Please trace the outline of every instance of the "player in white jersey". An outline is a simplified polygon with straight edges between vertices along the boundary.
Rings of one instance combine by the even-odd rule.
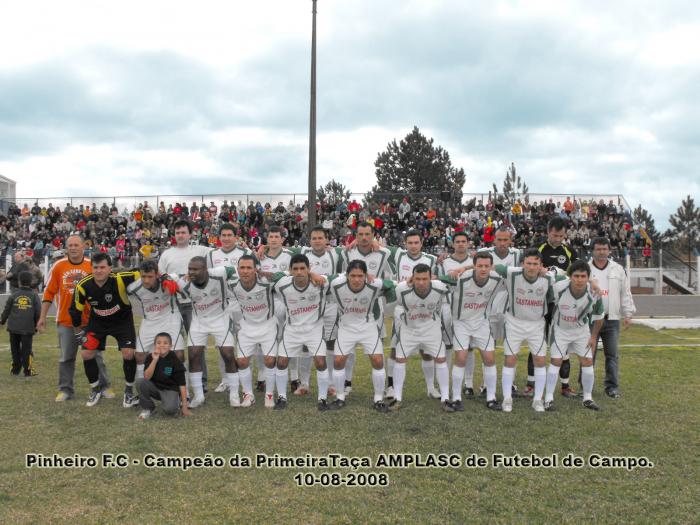
[[[459,270],[463,266],[470,264],[471,260],[469,253],[470,241],[466,232],[462,231],[454,234],[452,238],[453,253],[446,257],[441,257],[437,266],[437,276],[446,276],[451,272]],[[464,393],[465,397],[471,399],[475,397],[473,386],[473,377],[475,362],[475,357],[473,349],[469,348],[466,354],[466,360],[463,365]],[[452,309],[451,304],[446,303],[443,307],[443,313],[444,337],[448,350],[453,348],[452,335],[453,331],[452,322]],[[461,389],[461,383],[455,387]],[[449,357],[450,353],[448,351],[448,367],[449,365]],[[448,333],[448,338],[444,335]],[[459,410],[459,404],[456,409]]]
[[[481,251],[474,256],[475,269],[462,272],[456,282],[447,276],[440,279],[452,285],[453,348],[455,356],[452,372],[452,405],[455,410],[462,411],[461,386],[468,352],[474,348],[479,349],[484,365],[484,377],[487,393],[487,409],[500,410],[500,404],[496,401],[497,373],[495,362],[495,346],[490,327],[489,318],[493,300],[503,286],[503,280],[498,274],[492,271],[492,257],[490,253]],[[451,271],[459,271],[459,267]]]
[[[367,266],[368,275],[382,279],[389,279],[391,272],[389,262],[391,254],[390,250],[378,244],[374,236],[374,226],[364,221],[358,224],[354,241],[347,248],[342,251],[343,267],[347,268],[349,263],[354,260],[362,260]],[[346,393],[350,392],[355,360],[355,356],[351,355],[347,360],[345,369],[346,381],[350,384],[346,389]],[[384,317],[389,314],[385,311],[385,300],[381,299],[380,304],[383,313],[378,320],[382,340],[386,332],[384,321]]]
[[[286,319],[283,330],[282,341],[278,349],[277,370],[276,376],[278,393],[278,400],[275,408],[282,409],[286,407],[286,398],[287,368],[290,358],[301,356],[304,346],[312,357],[317,371],[318,399],[318,409],[322,412],[331,408],[327,401],[329,377],[325,356],[326,350],[323,340],[323,319],[328,283],[324,276],[320,286],[313,285],[310,276],[308,258],[302,254],[294,254],[290,260],[291,274],[277,281],[274,286],[274,291],[280,298],[286,310]]]
[[[361,345],[365,354],[369,357],[372,367],[372,382],[374,389],[374,409],[384,414],[388,409],[383,400],[385,377],[383,358],[383,342],[377,321],[382,318],[381,297],[387,294],[393,300],[394,282],[375,278],[368,282],[367,267],[365,261],[353,260],[348,265],[347,274],[331,277],[330,285],[331,295],[337,304],[339,316],[336,353],[334,360],[334,378],[336,389],[336,399],[334,404],[337,409],[345,406],[345,368],[347,359],[354,354],[356,345]]]
[[[400,410],[402,401],[403,387],[406,375],[406,362],[408,357],[419,350],[435,359],[435,367],[443,410],[447,412],[455,412],[449,400],[449,373],[446,361],[446,349],[442,337],[442,323],[441,319],[442,305],[446,300],[449,291],[446,285],[438,281],[432,281],[432,270],[427,264],[418,264],[413,269],[412,278],[406,282],[399,283],[396,289],[397,302],[401,310],[401,316],[395,324],[397,337],[396,358],[394,369],[394,388],[395,398],[389,405],[389,410]]]
[[[554,294],[555,308],[553,312],[549,338],[550,346],[550,365],[547,372],[545,403],[545,410],[554,410],[553,398],[564,356],[572,352],[578,355],[581,368],[581,380],[583,388],[583,406],[592,410],[600,410],[592,398],[592,392],[594,380],[593,357],[596,342],[604,321],[604,308],[602,299],[595,293],[589,281],[592,268],[584,261],[578,260],[573,262],[569,270],[570,280],[558,282],[554,285]],[[592,328],[588,329],[592,321]]]
[[[414,268],[420,264],[424,264],[429,267],[432,275],[437,275],[437,257],[433,255],[422,252],[422,236],[417,230],[410,230],[404,235],[405,248],[390,247],[391,256],[389,260],[395,279],[399,282],[404,282],[412,277]],[[396,347],[398,343],[396,336],[396,326],[397,320],[402,314],[400,301],[395,307],[399,310],[394,312],[394,326],[391,344],[391,352],[387,365],[388,386],[386,394],[387,398],[393,398],[393,369],[395,365]],[[428,396],[437,399],[441,397],[434,385],[435,367],[432,356],[421,350],[422,365]]]
[[[207,264],[208,268],[222,267],[237,267],[238,260],[242,255],[253,254],[250,249],[242,245],[236,234],[234,226],[229,223],[224,223],[219,230],[219,236],[222,246],[209,252],[207,256]],[[225,363],[222,357],[219,355],[219,364],[222,380],[215,390],[217,393],[227,391],[227,384],[225,380]],[[241,315],[240,310],[236,302],[232,301],[229,307],[231,316],[234,321],[234,328],[237,328]],[[263,369],[264,375],[264,364],[258,363]]]
[[[528,342],[529,351],[533,356],[535,367],[535,389],[532,407],[537,412],[544,412],[543,394],[546,380],[546,371],[545,367],[546,349],[544,338],[544,317],[547,312],[547,302],[552,297],[553,275],[546,272],[542,265],[542,255],[535,247],[524,252],[522,267],[517,268],[498,265],[494,268],[505,280],[508,296],[505,324],[504,350],[505,364],[502,373],[502,390],[504,396],[502,406],[504,412],[512,412],[512,386],[514,379],[518,353],[523,342]]]
[[[240,380],[244,395],[241,406],[248,407],[253,404],[252,375],[250,368],[250,358],[255,355],[262,355],[264,360],[265,374],[265,407],[274,408],[275,367],[278,345],[278,333],[280,329],[275,313],[275,302],[273,296],[273,285],[267,280],[257,276],[255,256],[245,254],[238,259],[238,279],[231,281],[229,286],[233,299],[239,304],[242,315],[238,332],[238,355],[237,362]]]
[[[165,287],[161,281],[157,263],[150,258],[141,263],[139,268],[140,278],[127,286],[127,293],[132,300],[136,300],[141,306],[143,317],[136,340],[136,359],[137,363],[136,378],[143,378],[146,355],[152,352],[156,335],[165,331],[170,335],[172,342],[172,347],[180,361],[184,363],[184,339],[182,335],[182,320],[172,288]],[[171,280],[172,286],[177,286],[175,282]]]
[[[190,371],[190,379],[194,395],[189,408],[197,408],[205,401],[202,383],[202,374],[200,366],[200,356],[205,351],[209,335],[214,337],[215,343],[226,364],[226,380],[229,386],[229,403],[235,407],[240,406],[237,367],[234,355],[234,338],[232,322],[227,310],[230,297],[228,280],[236,276],[236,268],[224,267],[207,269],[205,257],[193,257],[188,266],[188,282],[181,278],[179,285],[185,295],[191,300],[193,314],[188,337],[188,348]]]

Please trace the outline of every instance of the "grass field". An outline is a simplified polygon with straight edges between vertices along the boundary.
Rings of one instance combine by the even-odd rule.
[[[636,326],[623,333],[621,344],[642,345],[621,349],[622,399],[610,400],[602,394],[602,360],[598,363],[594,396],[603,409],[597,414],[582,408],[580,402],[556,397],[558,412],[535,415],[526,400],[516,398],[513,414],[488,412],[481,401],[469,401],[463,413],[443,414],[437,401],[427,399],[419,361],[410,361],[403,411],[383,416],[370,410],[369,362],[358,358],[353,392],[344,411],[318,414],[314,398],[291,399],[287,412],[271,412],[263,408],[261,397],[252,409],[230,409],[225,395],[209,393],[207,404],[191,418],[136,420],[136,409],[123,410],[119,399],[102,401],[95,409],[83,406],[88,390],[80,362],[76,372],[77,398],[64,404],[54,403],[58,353],[53,330],[35,339],[39,376],[28,380],[10,377],[6,335],[2,336],[0,391],[2,406],[0,462],[0,523],[161,523],[247,522],[252,523],[430,523],[588,522],[697,523],[700,497],[698,365],[700,330],[655,331]],[[160,469],[131,464],[127,468],[43,469],[24,467],[26,453],[96,456],[106,453],[123,453],[140,462],[146,453],[173,456],[246,456],[252,459],[259,453],[293,456],[339,454],[371,458],[373,467],[355,471],[345,468],[268,468]],[[375,460],[380,453],[461,454],[462,461],[473,453],[491,460],[491,454],[560,455],[558,468],[375,468]],[[299,472],[325,473],[380,472],[388,475],[388,486],[360,487],[298,486],[293,477]],[[655,466],[635,469],[563,468],[560,461],[566,455],[646,456]],[[107,350],[107,360],[118,394],[124,384],[118,351]],[[525,357],[522,352],[517,384],[524,385]],[[474,383],[481,384],[480,368]]]

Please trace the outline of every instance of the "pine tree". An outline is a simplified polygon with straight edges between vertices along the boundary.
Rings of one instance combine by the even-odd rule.
[[[518,199],[525,200],[529,200],[529,189],[526,183],[517,174],[515,165],[511,162],[511,166],[507,169],[505,178],[502,187],[502,191],[499,192],[497,185],[493,182],[494,201],[500,203],[506,208],[511,208]]]
[[[317,193],[317,198],[318,202],[323,202],[334,205],[340,202],[349,200],[351,193],[343,184],[332,179],[324,186],[318,188]]]
[[[655,227],[655,222],[651,214],[640,205],[633,210],[633,223],[642,227],[653,243],[657,243],[660,238],[660,234]]]

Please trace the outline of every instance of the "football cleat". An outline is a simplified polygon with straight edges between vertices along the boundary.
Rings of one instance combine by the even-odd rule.
[[[139,396],[134,394],[131,392],[125,392],[123,398],[123,408],[131,408],[137,406],[139,403]]]
[[[222,393],[227,391],[229,387],[227,383],[223,381],[215,388],[215,393]]]
[[[456,411],[460,411],[458,412],[464,411],[464,405],[461,399],[460,400],[456,400],[452,402],[452,406],[455,412]]]
[[[275,406],[275,402],[274,397],[272,393],[266,393],[265,398],[265,405],[263,405],[267,408],[274,408]]]
[[[482,385],[479,390],[479,397],[481,398],[485,398],[487,394],[487,392],[486,387]]]
[[[331,406],[327,403],[326,399],[320,399],[317,404],[318,411],[326,411],[331,410]]]
[[[545,401],[544,403],[544,407],[545,411],[555,411],[556,409],[553,401]]]
[[[70,399],[71,397],[70,395],[65,392],[61,391],[59,391],[56,396],[55,398],[55,402],[64,402]]]
[[[535,412],[544,412],[545,410],[544,402],[541,400],[533,400],[532,404],[532,408],[533,408]]]
[[[591,399],[583,401],[583,406],[588,409],[596,411],[600,410],[599,406]]]
[[[200,396],[195,395],[195,397],[191,400],[189,404],[189,408],[193,409],[201,406],[205,403],[205,399],[204,395]]]
[[[295,392],[299,387],[300,386],[300,382],[297,380],[293,380],[290,382],[291,392]]]
[[[241,400],[240,402],[239,392],[234,390],[230,390],[229,393],[229,402],[231,407],[237,408],[241,406]]]
[[[346,379],[344,386],[344,392],[347,397],[352,391],[352,385],[351,381],[347,381]]]
[[[621,397],[621,395],[619,391],[615,389],[606,389],[605,392],[608,397],[615,399],[617,399]]]
[[[150,418],[153,413],[153,410],[143,410],[139,413],[138,418],[139,420],[143,420],[142,421],[147,419]]]
[[[301,384],[292,392],[297,396],[304,396],[308,394],[310,390],[309,389],[309,385]]]
[[[373,405],[374,410],[375,410],[381,413],[387,413],[389,410],[386,404],[382,401],[375,401]]]
[[[279,396],[277,399],[276,404],[275,402],[274,410],[285,410],[287,407],[287,400],[284,396]]]
[[[251,407],[255,402],[255,399],[252,393],[245,393],[241,402],[240,403],[240,407],[247,408]]]
[[[494,400],[489,400],[491,401],[487,401],[486,405],[487,409],[495,411],[499,411],[503,410],[501,405],[498,401]],[[512,409],[512,404],[511,407]]]
[[[344,408],[346,404],[345,400],[339,399],[335,399],[332,405],[334,409],[340,409]]]
[[[512,412],[513,405],[512,400],[512,398],[504,398],[501,407],[502,411],[508,413]]]
[[[401,401],[394,399],[388,406],[388,410],[391,411],[395,412],[400,410],[402,405]]]
[[[440,399],[441,395],[439,391],[433,386],[431,386],[428,391],[427,394],[429,398],[434,399]]]
[[[451,413],[455,412],[455,409],[450,401],[446,400],[441,403],[442,411],[447,413]]]
[[[101,392],[98,390],[91,390],[87,401],[86,404],[87,407],[92,407],[96,405],[99,401],[101,397]]]
[[[475,398],[475,392],[473,388],[468,387],[464,386],[466,387],[463,387],[463,394],[467,399],[471,399]]]
[[[576,392],[574,389],[567,385],[562,385],[561,390],[561,395],[566,398],[572,398],[576,397]]]
[[[394,399],[395,397],[395,392],[393,386],[390,386],[385,389],[384,397],[389,400]]]

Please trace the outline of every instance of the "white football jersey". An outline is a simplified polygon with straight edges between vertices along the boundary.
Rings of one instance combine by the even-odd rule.
[[[395,285],[393,281],[384,281],[380,279],[375,279],[370,283],[365,283],[361,291],[355,292],[350,288],[346,275],[341,275],[330,281],[331,296],[337,301],[340,317],[339,326],[356,326],[371,322],[374,326],[382,315],[380,299],[387,292],[394,289]]]
[[[438,281],[431,281],[427,295],[424,298],[417,294],[412,286],[408,286],[405,282],[399,283],[396,288],[397,304],[403,308],[401,315],[401,321],[407,326],[413,329],[420,329],[433,327],[435,324],[439,329],[441,326],[442,305],[446,300],[449,291],[446,285]]]
[[[461,260],[456,259],[453,254],[452,254],[441,262],[437,267],[437,275],[442,276],[446,275],[451,271],[456,270],[463,266],[470,265],[472,264],[472,259],[468,256]]]
[[[324,314],[326,299],[326,294],[328,290],[328,283],[326,282],[323,286],[317,287],[309,280],[307,286],[300,290],[296,287],[292,276],[285,276],[275,283],[274,288],[275,293],[279,296],[286,310],[287,316],[287,323],[293,326],[298,326],[312,324],[322,319]]]
[[[604,314],[604,309],[602,299],[594,295],[591,290],[589,283],[586,290],[581,297],[575,297],[571,289],[570,281],[567,279],[554,284],[554,289],[555,307],[552,318],[553,325],[562,330],[576,330],[589,325],[590,321],[595,321],[603,318]]]
[[[511,266],[515,267],[520,266],[521,258],[521,250],[517,248],[509,247],[506,254],[502,259],[496,252],[495,247],[490,247],[484,248],[478,251],[485,251],[491,253],[493,260],[493,264],[500,264],[506,266]]]
[[[274,307],[273,288],[273,284],[258,278],[253,286],[249,291],[239,280],[232,281],[229,286],[232,296],[240,306],[244,320],[251,323],[261,323],[274,317],[275,313]]]
[[[531,321],[538,321],[543,319],[547,312],[547,301],[551,296],[554,279],[553,275],[539,276],[532,282],[525,278],[523,267],[507,267],[505,276],[499,271],[498,273],[504,276],[506,288],[508,293],[507,314],[518,320]]]
[[[478,284],[475,279],[473,270],[468,270],[461,274],[452,290],[452,311],[454,319],[473,320],[482,319],[488,317],[491,312],[492,304],[497,292],[503,287],[503,280],[497,273],[492,271],[489,275],[485,283]]]
[[[378,251],[371,251],[365,255],[356,247],[348,250],[344,250],[342,254],[344,261],[344,268],[347,268],[349,263],[354,260],[361,260],[366,262],[368,274],[380,278],[386,278],[390,272],[389,261],[391,254],[390,250],[384,247],[380,247]]]
[[[436,263],[437,257],[433,255],[421,252],[419,256],[415,258],[411,257],[405,248],[396,248],[390,260],[394,275],[397,281],[402,282],[407,280],[412,276],[414,267],[421,263],[429,266],[432,274],[436,274],[437,270]]]
[[[289,271],[290,269],[290,262],[292,254],[288,249],[284,249],[275,257],[273,257],[268,254],[260,261],[260,270],[263,272],[275,273]]]
[[[213,318],[224,314],[231,298],[228,283],[229,279],[234,279],[236,275],[235,269],[231,267],[220,267],[208,269],[209,277],[207,283],[200,287],[189,281],[180,280],[179,284],[184,294],[192,300],[193,308],[193,315],[203,318]]]
[[[159,281],[155,290],[150,290],[144,286],[142,280],[138,279],[127,286],[127,292],[130,297],[137,300],[142,305],[143,319],[149,322],[164,322],[174,316],[181,317],[176,302],[176,295],[171,295],[163,290]]]
[[[246,255],[253,255],[252,251],[246,247],[237,246],[227,253],[223,248],[220,248],[210,251],[207,257],[207,264],[209,268],[224,266],[236,267],[241,256]]]

